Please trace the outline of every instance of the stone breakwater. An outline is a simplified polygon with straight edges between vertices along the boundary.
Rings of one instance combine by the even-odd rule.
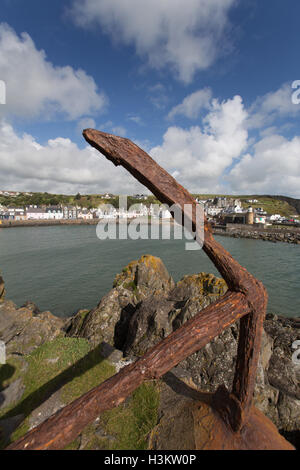
[[[26,417],[30,427],[38,424],[67,403],[99,383],[99,374],[88,381],[82,373],[82,358],[78,371],[76,364],[70,369],[66,386],[65,373],[61,373],[62,383],[53,378],[49,381],[48,375],[57,367],[64,363],[62,354],[70,349],[70,355],[65,361],[70,367],[79,347],[83,348],[89,358],[88,349],[95,352],[95,363],[99,364],[99,357],[105,357],[116,370],[133,361],[221,296],[227,291],[226,283],[212,274],[200,273],[184,277],[176,284],[160,259],[149,255],[144,255],[139,259],[128,264],[116,277],[112,288],[93,310],[81,310],[70,319],[58,319],[49,312],[40,312],[34,304],[28,303],[18,309],[11,301],[5,300],[4,282],[0,280],[2,291],[0,298],[0,340],[5,342],[8,362],[3,378],[0,371],[0,427],[8,439],[12,429]],[[181,449],[184,441],[185,449],[194,449],[193,434],[204,432],[194,420],[191,410],[203,392],[214,392],[221,383],[231,388],[236,361],[239,326],[237,322],[208,344],[203,349],[189,357],[156,383],[160,394],[153,413],[150,409],[151,422],[148,447],[163,449]],[[289,441],[298,446],[300,437],[300,366],[293,361],[293,344],[300,339],[300,318],[286,318],[268,314],[264,323],[264,331],[254,397],[255,406],[265,414]],[[100,419],[79,436],[76,448],[105,449],[115,448],[115,436],[110,427],[109,432]],[[34,390],[34,381],[39,379],[40,373],[31,372],[37,361],[43,360],[43,370],[49,368],[42,388],[44,399],[37,391],[25,398],[29,386]],[[65,386],[79,394],[66,394]],[[169,423],[175,420],[177,424],[170,432]],[[128,422],[128,402],[123,411]],[[13,376],[9,379],[10,370],[16,369]],[[33,399],[39,403],[33,406]],[[28,430],[23,424],[21,430]]]
[[[245,238],[252,239],[275,242],[283,242],[300,245],[300,228],[293,227],[285,228],[272,228],[274,227],[267,228],[259,227],[248,225],[230,224],[225,227],[213,227],[213,233],[217,235],[234,237],[235,238]]]

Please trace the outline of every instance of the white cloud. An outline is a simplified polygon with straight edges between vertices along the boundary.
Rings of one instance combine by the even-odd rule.
[[[153,0],[149,1],[133,0],[73,0],[72,14],[77,24],[86,27],[98,23],[102,29],[112,36],[114,40],[135,46],[137,53],[142,57],[146,56],[150,65],[158,69],[171,66],[175,71],[179,79],[185,82],[190,82],[197,71],[206,69],[213,64],[223,48],[225,40],[225,32],[229,22],[228,13],[231,7],[235,4],[237,0],[184,0]]]
[[[125,128],[122,126],[115,126],[113,127],[112,128],[112,133],[119,136],[124,137],[125,137],[127,132]]]
[[[300,136],[289,138],[279,134],[277,128],[273,126],[263,129],[259,137],[249,139],[247,129],[249,114],[245,109],[240,95],[222,102],[212,99],[208,113],[197,125],[186,129],[174,126],[169,127],[164,135],[162,144],[153,148],[148,141],[136,142],[190,191],[211,193],[219,192],[255,194],[284,194],[300,198]],[[95,150],[89,146],[81,149],[69,139],[58,137],[42,144],[29,135],[19,136],[11,125],[0,119],[0,189],[56,192],[57,193],[97,193],[106,191],[127,194],[145,192],[145,188],[141,185],[121,167],[116,168]],[[126,131],[109,121],[102,126],[109,127],[109,131],[119,134]],[[95,123],[89,118],[82,118],[81,125],[86,128]]]
[[[165,86],[160,83],[158,83],[148,88],[149,92],[149,96],[150,102],[156,107],[154,108],[160,109],[160,110],[165,108],[169,101],[169,96]]]
[[[187,117],[191,119],[196,119],[199,115],[200,111],[204,109],[209,109],[212,96],[212,92],[210,88],[204,88],[197,91],[185,97],[183,101],[178,105],[172,108],[168,115],[168,119],[173,119],[177,115],[182,115]]]
[[[291,138],[287,138],[282,135],[286,131],[290,131],[290,127],[295,123],[295,119],[300,115],[300,106],[293,104],[292,99],[293,90],[290,83],[285,83],[277,90],[258,97],[248,111],[248,118],[246,124],[248,129],[259,129],[260,138],[252,139],[251,152],[244,155],[240,159],[224,178],[227,182],[232,191],[239,193],[257,194],[282,194],[300,198],[300,136],[295,135]],[[248,143],[250,148],[250,140]]]
[[[140,116],[132,114],[128,114],[127,118],[128,120],[133,122],[138,125],[142,125],[144,124],[142,118]]]
[[[288,195],[300,198],[300,136],[296,136],[290,140],[280,135],[274,134],[265,137],[255,144],[253,154],[248,154],[244,155],[240,162],[233,168],[227,177],[227,179],[233,189],[237,192],[252,194],[258,193],[263,194],[277,194]]]
[[[77,126],[77,132],[81,135],[83,130],[89,128],[96,128],[96,124],[95,120],[89,117],[84,117],[78,121]]]
[[[48,118],[58,113],[72,120],[82,116],[103,110],[108,102],[104,93],[98,91],[94,79],[81,69],[75,70],[71,66],[57,67],[47,60],[45,52],[37,49],[32,39],[26,32],[19,37],[8,25],[0,23],[0,78],[5,81],[7,89],[7,104],[1,108],[6,117],[11,115],[29,118],[36,117],[43,117]]]
[[[269,126],[278,118],[293,117],[300,115],[300,105],[295,105],[292,101],[292,95],[294,91],[292,88],[291,83],[284,83],[278,90],[270,92],[262,96],[257,98],[249,110],[249,117],[248,124],[249,128],[258,128]]]
[[[26,134],[19,137],[11,125],[2,120],[0,124],[0,189],[5,189],[25,191],[34,191],[75,194],[78,192],[83,193],[101,193],[107,191],[115,193],[125,193],[129,194],[140,192],[142,187],[126,170],[120,167],[117,168],[96,150],[89,146],[81,149],[69,139],[60,137],[50,140],[43,146],[31,136]]]
[[[43,191],[61,193],[93,193],[106,191],[131,194],[137,192],[145,192],[145,188],[123,169],[115,167],[90,146],[81,149],[69,139],[58,137],[42,145],[30,135],[19,136],[10,124],[2,120],[0,124],[0,188],[14,190]],[[192,191],[208,191],[219,186],[222,173],[246,147],[247,133],[244,128],[244,122],[247,116],[240,97],[236,96],[231,100],[221,103],[216,100],[212,100],[211,111],[203,121],[202,128],[195,126],[187,130],[176,127],[170,127],[164,136],[163,144],[150,150],[148,144],[146,150],[184,185]]]
[[[199,192],[211,192],[217,190],[221,183],[220,179],[225,169],[233,163],[234,159],[239,157],[246,147],[248,135],[244,125],[248,114],[244,109],[241,97],[235,95],[233,99],[220,103],[216,100],[212,100],[212,109],[203,121],[203,127],[195,126],[188,129],[183,129],[179,127],[170,127],[164,135],[163,144],[152,149],[151,154],[159,163],[178,178],[178,181],[192,191]]]
[[[105,132],[110,133],[123,137],[125,137],[127,133],[127,131],[124,127],[120,125],[116,125],[110,120],[100,125],[100,129]]]

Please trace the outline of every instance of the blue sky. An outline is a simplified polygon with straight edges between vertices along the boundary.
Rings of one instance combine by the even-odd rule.
[[[147,151],[191,191],[254,194],[282,194],[300,197],[300,104],[292,103],[292,83],[300,78],[298,45],[300,4],[295,0],[278,1],[235,0],[54,0],[2,0],[0,12],[0,79],[6,86],[6,104],[0,104],[0,189],[77,193],[99,193],[107,191],[131,194],[144,189],[124,170],[117,168],[86,146],[80,131],[87,126],[130,138]]]

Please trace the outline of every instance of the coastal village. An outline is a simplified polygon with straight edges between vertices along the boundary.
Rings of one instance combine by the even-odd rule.
[[[170,212],[161,205],[151,204],[147,205],[139,201],[147,199],[147,196],[141,195],[131,196],[135,203],[127,209],[114,207],[109,201],[117,197],[110,194],[105,194],[102,196],[103,202],[96,207],[85,208],[80,205],[63,204],[55,205],[30,205],[18,207],[7,207],[0,204],[0,222],[13,221],[71,220],[82,220],[105,219],[131,219],[140,217],[171,218]],[[4,192],[0,192],[0,194],[12,196],[12,193]]]
[[[96,451],[99,465],[120,465],[134,469],[146,465],[179,464],[201,466],[205,455],[212,461],[224,455],[233,465],[245,451],[300,450],[300,74],[296,51],[300,40],[300,1],[278,2],[223,0],[119,0],[1,1],[0,31],[0,408],[0,450],[12,460],[17,451],[40,451],[72,451],[85,459],[86,451]]]
[[[52,205],[40,204],[42,205],[32,204],[16,206],[15,204],[8,205],[0,204],[0,223],[19,221],[74,220],[113,219],[132,219],[142,217],[148,217],[162,219],[171,219],[171,214],[168,208],[158,202],[154,203],[149,201],[149,196],[141,194],[137,194],[129,197],[132,203],[128,209],[118,207],[109,203],[112,200],[117,200],[118,196],[106,193],[99,197],[103,200],[95,207],[83,207],[80,203],[74,204],[63,204],[63,203]],[[215,226],[226,226],[230,224],[251,225],[263,227],[274,225],[283,225],[299,227],[300,225],[299,214],[293,214],[289,216],[278,213],[272,213],[268,212],[262,207],[258,207],[259,203],[259,199],[247,199],[242,201],[231,197],[222,196],[205,199],[196,198],[196,202],[203,205],[205,214],[209,221]],[[11,201],[19,196],[21,193],[11,191],[0,191],[0,196],[3,196]],[[25,196],[32,197],[32,193],[22,193]]]
[[[292,215],[288,217],[275,213],[268,213],[263,207],[256,207],[259,202],[257,199],[248,199],[243,202],[239,199],[223,197],[217,197],[213,199],[203,200],[197,200],[197,202],[204,204],[204,208],[205,214],[210,222],[217,225],[238,224],[259,225],[264,226],[277,224],[300,226],[298,214]]]

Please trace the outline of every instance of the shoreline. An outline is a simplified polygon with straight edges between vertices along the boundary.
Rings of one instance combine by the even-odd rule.
[[[96,225],[100,222],[105,223],[114,221],[118,224],[129,224],[138,219],[134,218],[130,218],[126,219],[93,219],[89,220],[79,219],[72,219],[50,220],[32,220],[14,221],[4,222],[0,223],[0,228],[31,227],[49,226],[72,225]],[[175,221],[172,219],[154,219],[151,223],[160,224],[169,223],[173,225]],[[138,222],[142,222],[144,224],[149,224],[149,221],[147,219],[143,220],[139,219]]]
[[[33,429],[60,409],[99,386],[101,382],[116,374],[123,367],[132,363],[188,321],[209,305],[220,299],[228,291],[225,281],[211,274],[202,273],[183,276],[182,280],[175,283],[160,258],[144,255],[138,260],[132,261],[116,275],[114,285],[99,301],[96,307],[89,309],[80,309],[73,317],[60,318],[47,311],[42,311],[31,301],[19,308],[0,291],[0,323],[4,325],[1,338],[5,346],[6,361],[10,374],[5,375],[5,387],[0,390],[0,407],[1,449],[14,438],[17,432],[20,437],[28,431],[27,421]],[[300,319],[267,314],[263,323],[263,340],[260,346],[260,357],[253,404],[260,409],[291,443],[299,447],[299,407],[298,372],[293,345],[299,338]],[[177,381],[182,380],[208,396],[222,385],[233,383],[232,369],[238,348],[239,329],[237,320],[231,327],[208,340],[208,345],[182,361],[179,366],[170,370]],[[154,413],[153,402],[147,401],[151,404],[150,410],[154,415],[151,433],[166,435],[158,411],[163,409],[169,424],[170,416],[166,403],[174,410],[174,399],[159,398],[162,391],[161,385],[157,384],[159,392],[155,400],[156,406]],[[94,435],[104,435],[103,427],[88,428],[87,436],[81,433],[78,446],[88,442],[90,449],[96,450]],[[143,394],[137,397],[135,407],[139,409],[147,396],[143,388]],[[125,410],[120,407],[120,413],[125,412],[125,432],[127,432],[129,402]],[[172,386],[169,390],[175,391],[182,400],[182,390]],[[123,312],[126,307],[131,309],[130,317],[124,318]],[[138,324],[135,329],[130,328],[132,315]],[[185,410],[179,422],[187,422]],[[150,308],[156,295],[156,309]],[[30,382],[30,394],[26,393],[26,386]],[[185,307],[188,301],[189,312],[187,317]],[[150,436],[150,431],[146,434],[142,428],[142,436]],[[154,391],[152,387],[148,392],[152,398]],[[176,324],[172,315],[176,310]],[[117,441],[113,434],[114,449]],[[143,272],[143,276],[137,276],[137,272]],[[115,410],[112,417],[116,420]]]
[[[217,227],[213,228],[213,234],[215,235],[226,236],[236,238],[242,238],[258,240],[267,241],[274,243],[281,242],[298,245],[300,245],[300,228],[296,227],[289,227],[275,228],[271,226],[266,228],[257,226],[250,225],[229,224],[225,227]]]
[[[212,228],[213,234],[216,235],[238,238],[256,239],[257,240],[270,241],[274,243],[281,242],[300,245],[300,227],[286,227],[280,228],[266,227],[268,228],[250,225],[228,224],[225,226]],[[4,222],[0,223],[0,228],[33,227],[68,226],[75,225],[89,225],[96,226],[99,222],[106,223],[109,221],[115,220],[116,224],[129,224],[137,219],[133,218],[131,219],[123,219],[119,220],[111,219],[93,219],[89,220],[79,219],[43,220],[14,221]],[[154,219],[153,223],[161,225],[168,224],[172,225],[175,223],[173,219]],[[145,224],[150,224],[147,219],[138,222]]]

